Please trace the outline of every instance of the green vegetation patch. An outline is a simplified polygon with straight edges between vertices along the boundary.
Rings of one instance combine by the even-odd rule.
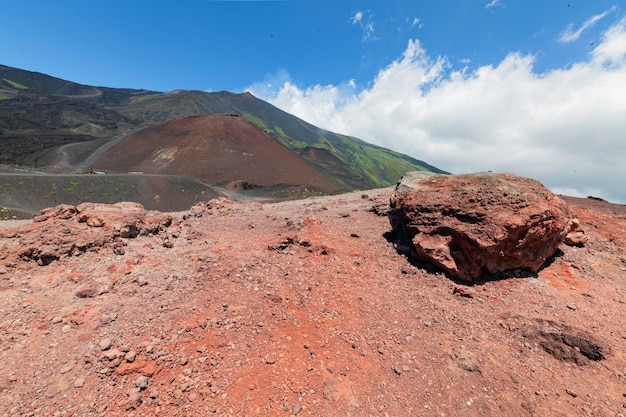
[[[103,131],[103,128],[99,126],[89,123],[90,124],[85,124],[79,127],[71,129],[73,133],[81,134],[85,134],[93,136],[96,136]]]
[[[132,97],[130,100],[130,104],[134,104],[159,97],[162,96],[162,93],[157,93],[153,94],[149,94],[138,96]]]
[[[261,119],[248,113],[246,113],[245,115],[244,113],[244,118],[252,123],[262,130],[266,131],[266,133],[273,132],[268,127],[265,122]]]
[[[14,81],[4,78],[2,79],[17,89],[24,90],[28,89],[30,88]]]
[[[13,97],[9,95],[4,93],[0,93],[0,100],[5,100],[10,99]]]

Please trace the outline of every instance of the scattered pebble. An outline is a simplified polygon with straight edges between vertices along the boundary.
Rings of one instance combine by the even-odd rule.
[[[130,350],[125,354],[124,359],[128,362],[134,362],[134,361],[136,358],[136,353],[134,350]]]
[[[102,351],[104,351],[110,349],[112,345],[112,340],[108,338],[105,338],[100,341],[99,345]]]
[[[135,381],[135,386],[141,390],[145,390],[148,386],[150,378],[142,375],[143,376],[139,376]]]

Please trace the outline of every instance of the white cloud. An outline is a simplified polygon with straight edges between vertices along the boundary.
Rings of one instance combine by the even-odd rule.
[[[623,63],[626,58],[626,18],[620,22],[620,23],[609,28],[603,35],[601,43],[593,50],[592,54],[594,62],[602,62],[610,66],[614,64],[618,66]]]
[[[600,14],[592,16],[583,23],[577,30],[573,30],[573,23],[568,24],[566,28],[562,33],[559,38],[559,42],[566,43],[574,41],[578,39],[584,31],[590,28],[596,24],[600,20],[617,9],[613,6],[612,8]]]
[[[373,15],[369,12],[357,11],[349,20],[353,25],[357,25],[361,27],[363,33],[362,38],[363,41],[370,41],[379,39],[375,35],[375,24],[373,19]]]
[[[362,21],[363,17],[363,13],[362,11],[358,11],[351,17],[350,21],[354,24],[356,24]]]
[[[503,6],[502,2],[499,0],[493,0],[484,6],[486,7],[484,8],[488,9],[499,6]]]
[[[420,19],[416,17],[412,20],[411,24],[411,28],[420,28],[420,30],[423,26]]]
[[[566,68],[539,74],[534,71],[534,56],[512,53],[499,63],[474,69],[452,70],[447,58],[430,58],[417,40],[410,41],[403,55],[380,71],[367,88],[359,90],[348,82],[338,85],[299,87],[288,81],[271,91],[262,93],[252,86],[250,91],[283,109],[323,128],[357,137],[407,154],[454,173],[482,171],[508,171],[537,179],[553,190],[566,190],[568,194],[591,195],[626,204],[626,190],[622,184],[626,174],[626,106],[623,94],[626,89],[626,18],[610,28],[586,61],[579,62]]]

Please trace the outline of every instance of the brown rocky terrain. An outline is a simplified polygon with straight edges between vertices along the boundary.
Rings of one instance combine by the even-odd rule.
[[[219,114],[191,116],[170,121],[126,136],[97,158],[85,168],[105,170],[115,172],[127,172],[129,166],[140,172],[189,176],[207,184],[224,184],[234,180],[240,180],[259,186],[270,186],[278,184],[306,185],[321,193],[330,193],[342,190],[342,186],[329,175],[275,140],[245,118],[234,115]]]
[[[235,202],[224,199],[210,200],[182,213],[149,212],[134,204],[61,206],[45,211],[32,222],[0,223],[0,416],[179,416],[201,415],[236,416],[621,416],[626,414],[626,207],[595,200],[565,198],[588,241],[582,246],[562,246],[537,274],[506,276],[468,287],[425,263],[409,260],[394,247],[396,239],[387,216],[392,188],[281,203]]]

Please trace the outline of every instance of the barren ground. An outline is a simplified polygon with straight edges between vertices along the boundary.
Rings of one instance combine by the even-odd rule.
[[[624,207],[585,199],[568,199],[590,240],[584,247],[561,246],[562,253],[534,277],[501,279],[470,287],[457,283],[425,264],[411,263],[394,249],[388,217],[375,214],[387,207],[392,190],[388,189],[274,204],[218,202],[201,210],[174,214],[173,224],[162,234],[123,239],[123,255],[106,245],[43,265],[17,256],[27,239],[30,222],[0,225],[0,416],[293,416],[618,416],[626,414],[626,211]],[[72,237],[72,220],[57,220],[37,232],[48,246],[54,242],[53,226]]]

